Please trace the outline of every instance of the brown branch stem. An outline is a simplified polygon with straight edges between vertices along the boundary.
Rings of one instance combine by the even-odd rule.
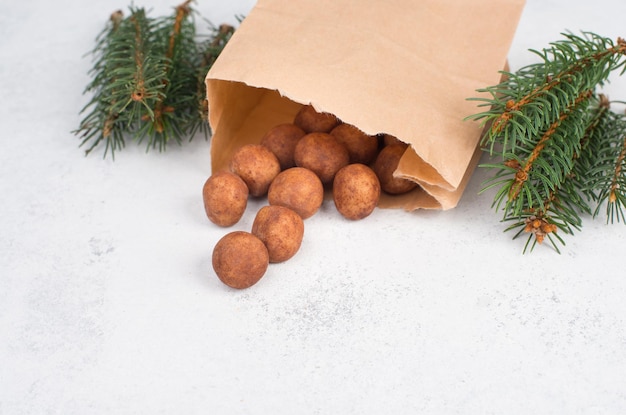
[[[192,0],[187,0],[176,7],[176,14],[172,31],[169,38],[168,47],[166,53],[165,72],[165,76],[162,81],[164,89],[169,83],[168,75],[171,68],[170,63],[174,56],[176,43],[176,40],[181,31],[183,21],[191,12],[189,5]],[[154,121],[155,129],[158,133],[162,133],[164,129],[163,120],[163,113],[173,112],[173,108],[163,108],[164,103],[163,102],[165,97],[162,95],[158,95],[154,111]]]
[[[617,198],[616,197],[616,192],[619,186],[618,180],[621,173],[622,167],[623,162],[626,157],[626,136],[625,136],[622,143],[622,149],[616,161],[616,166],[610,188],[609,197],[609,203],[615,203]]]
[[[136,66],[135,77],[135,88],[131,95],[132,100],[137,102],[145,100],[146,91],[145,86],[145,82],[143,74],[143,63],[144,59],[143,52],[142,31],[136,16],[132,15],[131,18],[135,28],[135,62]]]

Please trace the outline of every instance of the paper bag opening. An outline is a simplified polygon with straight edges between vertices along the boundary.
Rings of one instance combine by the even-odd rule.
[[[262,135],[275,125],[292,121],[301,106],[310,103],[319,111],[329,112],[369,134],[388,133],[409,144],[395,174],[421,184],[419,190],[400,196],[386,196],[381,199],[380,207],[446,209],[456,206],[480,156],[477,146],[482,132],[478,123],[463,120],[477,111],[476,104],[466,98],[476,95],[476,89],[497,83],[524,4],[524,0],[475,0],[470,3],[448,0],[393,0],[382,2],[375,0],[319,0],[313,1],[259,0],[213,66],[206,79],[209,105],[209,121],[212,129],[211,158],[213,172],[225,168],[235,150],[244,144],[260,142]]]

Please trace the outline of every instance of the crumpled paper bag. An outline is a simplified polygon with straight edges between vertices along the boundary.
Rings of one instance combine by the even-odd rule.
[[[206,77],[209,120],[213,133],[211,145],[211,162],[213,172],[225,168],[235,150],[246,143],[258,143],[265,132],[277,124],[291,122],[301,106],[310,103],[319,111],[329,112],[369,134],[388,133],[410,144],[394,174],[417,182],[421,187],[403,196],[382,196],[379,207],[447,209],[455,207],[480,157],[481,128],[477,122],[463,119],[478,111],[477,103],[466,98],[477,96],[477,89],[498,83],[524,4],[521,0],[259,0],[229,42]]]

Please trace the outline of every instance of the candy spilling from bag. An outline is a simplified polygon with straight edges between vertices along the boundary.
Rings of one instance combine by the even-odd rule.
[[[213,267],[224,283],[237,288],[246,288],[260,279],[275,253],[266,251],[276,233],[288,232],[294,236],[289,253],[297,251],[299,230],[295,216],[273,206],[287,208],[302,220],[319,208],[315,193],[332,186],[335,206],[347,219],[365,218],[376,206],[407,209],[451,209],[457,205],[481,154],[478,145],[482,130],[480,124],[463,120],[477,111],[476,103],[466,98],[478,95],[476,90],[498,82],[525,1],[521,0],[477,0],[473,2],[428,0],[321,0],[315,1],[259,0],[206,76],[209,121],[213,132],[211,147],[212,177],[206,182],[204,194],[208,217],[221,226],[232,221],[245,210],[242,200],[267,194],[271,212],[264,212],[256,234],[240,231],[220,241],[213,252]],[[297,187],[307,187],[306,207],[283,200],[299,198]],[[262,251],[247,258],[255,264],[235,261],[243,248]],[[266,239],[263,244],[241,242],[260,235]],[[241,179],[231,193],[218,190]],[[224,210],[210,208],[211,204],[232,206]],[[312,127],[304,121],[307,117],[319,126]],[[257,278],[249,277],[254,267]],[[267,225],[273,220],[282,225]],[[222,196],[227,202],[215,202]]]

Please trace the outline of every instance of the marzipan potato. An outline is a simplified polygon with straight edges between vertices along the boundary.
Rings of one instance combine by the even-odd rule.
[[[241,177],[247,185],[251,196],[260,197],[266,194],[270,184],[280,171],[280,163],[276,156],[267,148],[259,144],[249,144],[243,146],[235,152],[231,161],[230,166],[231,171]]]
[[[256,236],[248,232],[239,231],[235,231],[227,234],[220,239],[214,248],[212,256],[212,266],[219,279],[225,284],[230,287],[240,289],[248,288],[255,284],[264,276],[269,264],[269,253],[264,243]]]
[[[273,206],[269,205],[261,208],[258,212],[254,220],[251,232],[261,240],[265,245],[269,253],[269,262],[272,263],[284,262],[294,256],[300,248],[303,239],[304,231],[304,224],[303,220],[297,213],[290,209],[282,206]]]
[[[324,190],[322,182],[316,174],[310,170],[300,167],[293,167],[282,172],[276,177],[270,186],[268,193],[268,200],[270,205],[275,205],[287,207],[298,213],[304,220],[314,215],[322,205],[324,197]]]
[[[377,205],[380,198],[381,190],[379,179],[371,168],[361,163],[356,163],[343,167],[335,176],[333,184],[333,199],[337,210],[346,218],[352,220],[357,220],[362,219],[370,215]]]
[[[291,123],[284,123],[276,126],[268,131],[261,140],[260,144],[266,147],[275,154],[279,161],[281,169],[284,170],[295,166],[294,157],[295,146],[300,139],[306,134],[302,129]]]
[[[304,105],[296,115],[293,122],[295,125],[299,127],[307,133],[316,132],[321,132],[328,133],[341,122],[335,115],[323,112],[318,112],[310,105]]]
[[[226,171],[219,171],[208,178],[203,187],[203,200],[206,214],[210,221],[220,226],[227,227],[236,224],[242,217],[246,209],[249,192],[246,184],[240,177],[233,173]]]
[[[375,159],[378,153],[379,142],[377,137],[366,134],[356,127],[350,124],[340,124],[331,131],[330,134],[346,147],[349,153],[350,163],[360,163],[368,165]]]
[[[400,144],[390,144],[383,148],[378,155],[373,165],[373,169],[378,177],[383,191],[389,194],[401,194],[406,193],[416,188],[418,184],[410,180],[399,177],[394,177],[393,173],[397,168],[401,158],[406,148],[406,145]]]
[[[306,135],[300,139],[295,148],[294,159],[297,166],[306,168],[317,174],[323,184],[331,183],[337,171],[350,163],[350,158],[347,148],[334,137],[328,133],[314,132]]]

